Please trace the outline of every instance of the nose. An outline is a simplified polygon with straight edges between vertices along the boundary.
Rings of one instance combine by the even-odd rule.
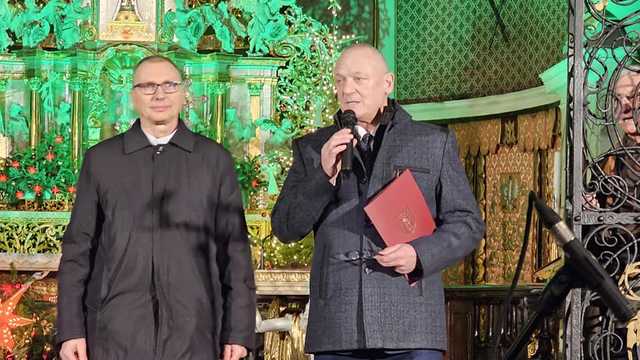
[[[354,92],[355,92],[355,88],[353,80],[349,78],[347,78],[343,81],[342,88],[342,93],[345,94],[350,94]]]
[[[165,98],[167,96],[162,88],[162,86],[159,86],[156,90],[156,91],[153,95],[152,99],[155,100],[161,100]]]
[[[619,116],[622,116],[627,115],[631,112],[633,107],[632,100],[626,97],[622,97],[624,98],[619,99],[617,109],[616,109]]]

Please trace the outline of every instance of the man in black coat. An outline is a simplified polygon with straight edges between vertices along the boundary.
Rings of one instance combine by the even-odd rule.
[[[358,120],[355,132],[332,125],[293,141],[293,163],[272,214],[272,222],[275,235],[284,242],[297,241],[313,230],[315,239],[310,282],[310,309],[305,349],[321,360],[375,359],[402,360],[440,360],[446,347],[444,292],[440,272],[469,253],[483,236],[484,225],[458,157],[457,145],[453,134],[448,129],[430,124],[414,122],[406,111],[393,100],[388,98],[393,88],[393,75],[389,72],[382,56],[375,48],[367,45],[356,45],[345,50],[337,62],[334,70],[335,84],[341,111],[353,110]],[[403,169],[411,169],[436,221],[437,229],[433,235],[419,238],[409,243],[387,247],[364,213],[363,206]],[[341,171],[341,158],[348,142],[355,142],[352,172]],[[406,275],[417,280],[412,286],[408,283]]]
[[[185,103],[186,90],[179,70],[168,58],[153,56],[144,59],[136,66],[131,97],[140,117],[127,132],[102,142],[87,151],[79,177],[76,200],[62,246],[63,253],[58,277],[59,287],[57,341],[61,346],[60,356],[64,360],[171,359],[241,359],[254,344],[255,287],[240,191],[230,154],[218,144],[189,130],[177,116]]]

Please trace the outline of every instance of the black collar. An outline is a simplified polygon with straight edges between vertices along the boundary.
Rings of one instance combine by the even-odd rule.
[[[125,132],[124,137],[124,150],[125,154],[129,154],[135,152],[151,145],[148,140],[141,127],[140,121],[138,118],[128,131]],[[192,152],[195,144],[195,134],[188,129],[182,120],[179,120],[176,132],[169,142],[186,151]]]

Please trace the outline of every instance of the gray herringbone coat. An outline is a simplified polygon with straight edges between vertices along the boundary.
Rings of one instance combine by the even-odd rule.
[[[396,170],[410,167],[438,224],[435,234],[412,241],[422,266],[423,276],[416,286],[410,287],[404,277],[372,260],[349,262],[342,255],[354,250],[380,250],[384,245],[378,234],[366,220],[358,192],[357,178],[347,175],[334,189],[320,165],[320,148],[338,128],[333,125],[293,141],[294,161],[272,215],[274,234],[284,242],[297,241],[314,230],[315,240],[311,274],[311,302],[305,351],[313,353],[317,352],[371,348],[400,349],[446,349],[444,293],[440,272],[468,254],[483,236],[484,225],[458,157],[457,145],[453,134],[447,128],[412,121],[410,115],[392,100],[392,113],[374,166],[366,196],[371,197],[392,179]]]

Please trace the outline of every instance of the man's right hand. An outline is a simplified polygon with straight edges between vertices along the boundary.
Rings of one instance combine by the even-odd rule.
[[[88,360],[86,349],[86,342],[85,338],[79,338],[75,339],[71,339],[63,342],[60,352],[60,356],[62,360]]]
[[[321,150],[321,164],[324,171],[330,179],[330,182],[335,185],[335,181],[341,165],[340,154],[346,149],[348,141],[354,141],[354,137],[350,129],[346,128],[340,130],[333,134],[323,146]]]

